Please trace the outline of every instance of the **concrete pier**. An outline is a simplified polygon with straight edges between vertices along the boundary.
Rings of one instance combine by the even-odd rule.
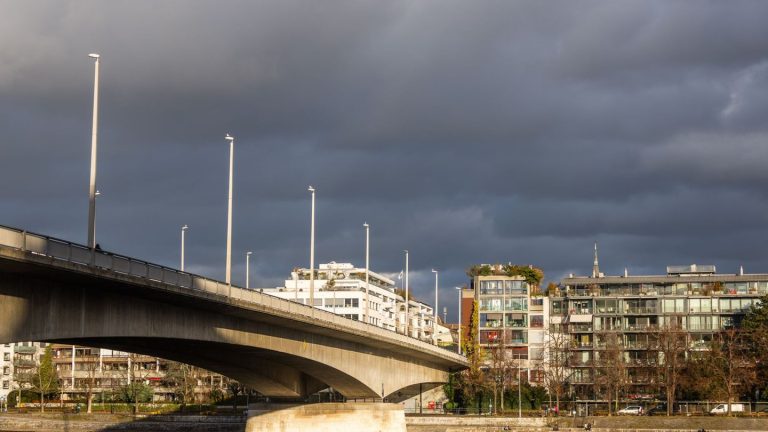
[[[406,432],[406,426],[404,412],[401,404],[375,403],[320,403],[303,405],[256,404],[249,406],[249,413],[245,432],[288,432],[297,431],[330,432],[348,431],[363,432]]]

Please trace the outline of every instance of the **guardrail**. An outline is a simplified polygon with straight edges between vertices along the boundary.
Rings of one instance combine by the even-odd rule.
[[[261,292],[256,289],[247,289],[212,279],[130,257],[98,249],[92,249],[87,246],[56,238],[0,225],[0,245],[66,262],[79,264],[111,271],[118,274],[131,276],[197,291],[207,292],[216,296],[221,301],[226,303],[237,300],[264,306],[281,312],[306,316],[357,331],[371,333],[371,337],[383,337],[396,340],[402,343],[414,345],[418,344],[418,350],[434,352],[460,362],[464,361],[461,356],[426,343],[418,339],[338,315],[326,311]]]

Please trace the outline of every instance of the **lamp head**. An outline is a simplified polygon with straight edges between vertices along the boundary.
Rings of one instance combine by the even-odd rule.
[[[245,254],[248,256],[252,255],[252,251],[249,251]]]
[[[232,142],[233,140],[234,142],[234,137],[227,133],[225,136],[225,139]]]
[[[430,270],[434,273],[438,273],[438,270],[434,269]]]
[[[88,56],[95,59],[99,59],[100,57],[100,55],[96,53],[89,53]]]
[[[97,196],[101,195],[101,192],[98,190],[95,191],[95,196]]]
[[[186,225],[183,225],[182,230],[185,231],[189,228],[188,225],[184,224]]]
[[[464,289],[461,287],[455,287],[455,289],[460,290]]]
[[[311,185],[308,187],[308,191],[312,192],[314,193],[316,189]]]
[[[364,229],[365,228],[369,228],[369,224],[367,222],[363,224]]]

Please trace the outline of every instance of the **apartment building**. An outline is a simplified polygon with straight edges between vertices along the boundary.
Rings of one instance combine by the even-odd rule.
[[[463,330],[463,337],[468,337],[473,303],[478,305],[478,340],[486,355],[485,364],[491,368],[493,350],[503,349],[505,358],[513,359],[524,375],[531,383],[541,383],[543,379],[543,365],[546,329],[545,324],[548,320],[548,298],[539,294],[538,287],[531,286],[523,276],[510,276],[503,265],[481,265],[474,268],[485,268],[484,272],[473,273],[469,293],[462,292],[462,326],[468,330]]]
[[[142,382],[152,388],[153,402],[168,402],[176,400],[178,390],[166,379],[170,369],[174,368],[178,363],[150,356],[106,349],[92,348],[74,345],[52,344],[53,362],[60,380],[60,394],[64,401],[71,400],[81,400],[85,397],[89,385],[96,401],[110,400],[119,389],[131,382]],[[217,391],[226,394],[227,377],[201,369],[196,368],[192,378],[195,382],[194,391],[196,401],[200,402],[208,400],[212,391]]]
[[[18,343],[3,344],[0,350],[0,400],[7,400],[8,394],[18,387],[14,378],[18,374],[23,374],[30,371],[36,367],[39,357],[41,348],[46,345],[35,342],[22,342]]]
[[[659,360],[659,353],[653,349],[661,330],[672,328],[684,330],[689,351],[707,349],[715,334],[721,330],[737,326],[744,315],[760,296],[768,294],[768,274],[745,274],[741,268],[736,274],[717,273],[713,265],[668,266],[664,275],[637,275],[607,276],[600,272],[596,252],[591,276],[570,276],[563,279],[559,289],[550,293],[552,331],[567,335],[571,389],[580,400],[596,399],[596,384],[599,377],[605,374],[605,368],[615,366],[606,364],[607,350],[619,350],[629,383],[630,396],[641,397],[654,394],[652,370],[648,366]]]
[[[407,326],[409,336],[433,342],[436,328],[436,340],[451,342],[450,330],[440,324],[440,319],[436,323],[433,308],[425,303],[411,299],[408,303],[407,311],[404,297],[398,293],[395,281],[379,273],[369,270],[367,286],[365,268],[357,268],[352,263],[321,263],[315,271],[313,306],[353,320],[364,321],[366,314],[366,303],[369,323],[399,333],[404,333]],[[310,269],[298,268],[293,271],[283,287],[263,289],[264,293],[305,304],[310,305]]]

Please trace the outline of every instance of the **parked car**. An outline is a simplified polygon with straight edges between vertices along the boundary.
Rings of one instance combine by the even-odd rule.
[[[617,414],[622,415],[641,415],[643,414],[643,410],[642,406],[638,405],[630,405],[618,411]]]
[[[646,415],[652,416],[655,415],[666,415],[667,413],[667,408],[666,404],[659,404],[648,410],[647,409]]]
[[[710,414],[716,415],[717,414],[728,414],[728,404],[719,404],[710,410]],[[730,405],[732,413],[743,413],[745,410],[744,405],[739,403],[731,403]]]

